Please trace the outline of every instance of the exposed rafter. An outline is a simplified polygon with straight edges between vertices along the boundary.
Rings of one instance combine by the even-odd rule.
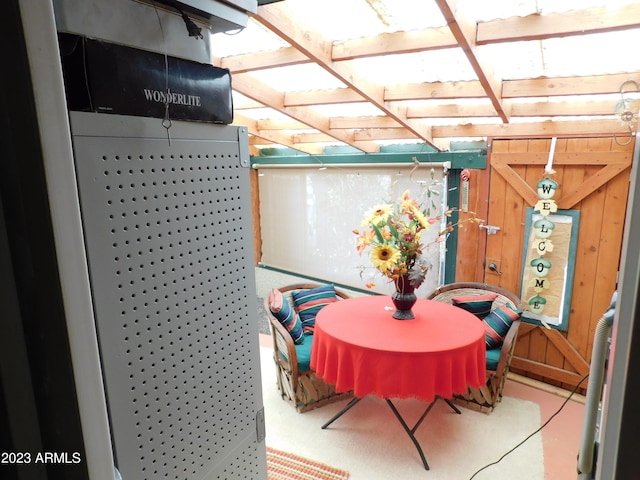
[[[404,140],[423,142],[433,146],[442,145],[441,138],[530,137],[577,135],[629,135],[630,129],[617,115],[615,106],[620,99],[621,84],[640,84],[640,71],[599,75],[500,79],[492,71],[498,59],[484,57],[483,46],[519,42],[536,42],[608,32],[637,31],[640,38],[640,3],[633,3],[617,9],[595,8],[550,14],[535,14],[476,23],[466,17],[457,0],[424,0],[436,3],[447,22],[446,26],[381,34],[373,36],[335,41],[322,33],[322,26],[314,26],[297,18],[287,2],[278,2],[261,6],[252,19],[290,45],[282,48],[213,59],[214,63],[231,70],[234,90],[250,100],[235,103],[236,121],[247,125],[256,145],[284,145],[312,155],[320,153],[324,145],[341,143],[365,152],[379,152],[380,141]],[[430,82],[383,85],[375,76],[365,75],[357,68],[357,60],[388,55],[461,50],[478,80]],[[345,87],[324,90],[284,91],[258,80],[253,72],[314,63],[338,79]],[[332,105],[343,107],[354,104],[354,115],[328,117],[320,107]],[[282,119],[266,119],[259,113],[252,119],[251,109],[275,110]],[[380,115],[361,114],[357,108],[365,104],[375,106]],[[593,95],[610,95],[606,98],[585,98]]]
[[[640,27],[640,4],[635,3],[617,9],[601,8],[546,15],[530,15],[526,17],[517,17],[478,24],[478,31],[476,41],[477,45],[554,38],[624,30]]]
[[[335,139],[368,153],[373,153],[379,150],[378,145],[368,142],[358,142],[354,141],[353,136],[348,134],[343,131],[331,131],[329,127],[329,123],[328,119],[314,112],[308,108],[300,107],[288,107],[284,106],[284,95],[263,84],[255,79],[247,77],[248,73],[234,77],[233,88],[244,95],[272,108],[328,135]]]
[[[234,122],[237,124],[241,124],[247,126],[249,134],[276,144],[287,145],[304,153],[313,154],[318,154],[322,153],[322,146],[316,146],[313,148],[296,145],[293,135],[286,134],[279,130],[269,129],[271,130],[264,130],[260,128],[258,121],[251,119],[236,112],[234,115]]]
[[[598,8],[547,15],[534,15],[482,22],[477,25],[476,45],[481,45],[521,41],[546,39],[632,29],[640,27],[640,4],[632,4],[614,10]],[[333,43],[331,57],[333,61],[343,61],[376,56],[455,48],[459,45],[448,26],[405,32],[387,33],[372,37],[367,37],[341,41]],[[311,59],[293,47],[286,47],[278,50],[233,56],[221,59],[217,59],[216,63],[237,73],[304,63],[311,63]]]
[[[502,102],[501,93],[501,82],[494,74],[489,66],[481,60],[476,45],[477,24],[464,16],[462,12],[458,10],[455,0],[435,0],[439,7],[460,47],[464,52],[473,69],[478,77],[479,81],[500,118],[507,123],[509,119],[509,114]]]
[[[286,4],[277,4],[259,8],[255,19],[302,52],[327,71],[333,75],[368,101],[430,145],[434,146],[429,127],[412,120],[407,119],[403,109],[384,103],[384,87],[364,77],[350,65],[342,63],[333,62],[331,55],[332,42],[324,37],[318,32],[305,26],[302,26],[292,18],[287,9]]]

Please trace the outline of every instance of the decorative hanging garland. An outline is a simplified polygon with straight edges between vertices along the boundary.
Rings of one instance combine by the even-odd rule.
[[[531,272],[533,275],[529,283],[529,287],[535,291],[536,295],[528,299],[528,304],[531,311],[538,314],[543,313],[547,300],[542,293],[551,287],[551,283],[547,277],[553,265],[551,261],[544,256],[553,251],[553,243],[551,239],[555,225],[547,216],[558,211],[557,203],[553,199],[558,187],[558,183],[550,178],[546,177],[537,182],[537,190],[539,199],[534,208],[543,218],[535,221],[533,225],[535,233],[535,238],[532,247],[539,256],[530,261]]]
[[[552,178],[556,173],[553,167],[556,139],[552,138],[548,161],[540,178],[536,184],[538,198],[534,200],[535,204],[527,209],[527,216],[522,271],[521,296],[525,305],[523,318],[539,323],[547,329],[555,328],[566,331],[568,327],[573,280],[580,213],[578,210],[568,210],[560,208],[555,198],[560,196],[560,188],[557,181]]]

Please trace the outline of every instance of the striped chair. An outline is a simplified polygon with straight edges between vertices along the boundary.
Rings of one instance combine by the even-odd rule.
[[[511,326],[501,346],[487,351],[486,385],[479,388],[473,388],[469,387],[466,393],[454,396],[454,402],[463,406],[489,414],[501,400],[504,386],[510,366],[516,342],[520,322],[518,318]],[[493,303],[493,309],[508,303],[522,311],[522,303],[520,298],[508,290],[488,284],[472,282],[459,282],[441,286],[426,298],[451,304],[453,297],[468,295],[479,295],[496,292],[497,296]]]
[[[270,324],[272,336],[278,387],[281,393],[282,398],[292,404],[300,413],[344,399],[353,397],[352,392],[339,393],[335,392],[335,386],[326,384],[309,366],[313,335],[305,335],[304,344],[296,345],[290,333],[271,312],[269,298],[267,297],[264,304]],[[295,311],[295,304],[292,296],[294,292],[301,292],[323,286],[319,284],[304,283],[306,284],[295,284],[277,288]],[[336,296],[338,300],[349,298],[344,292],[336,290]]]

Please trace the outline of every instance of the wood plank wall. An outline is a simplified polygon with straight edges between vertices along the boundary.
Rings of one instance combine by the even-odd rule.
[[[554,163],[554,179],[561,185],[555,198],[561,207],[581,211],[568,332],[549,330],[528,324],[521,329],[512,366],[514,371],[565,388],[571,388],[588,370],[594,334],[598,321],[608,306],[617,281],[629,183],[629,175],[634,145],[621,146],[611,137],[601,138],[569,138],[556,140],[556,156],[562,159],[562,163]],[[487,238],[485,233],[462,231],[458,251],[456,281],[482,281],[518,292],[520,288],[526,207],[530,206],[531,192],[527,195],[517,176],[535,191],[537,181],[542,178],[552,139],[491,140],[488,162],[491,169],[472,171],[470,203],[492,225],[500,225],[500,232]],[[503,275],[490,272],[485,266],[491,261],[496,261]]]
[[[258,171],[255,169],[250,169],[250,181],[251,197],[253,224],[254,246],[254,260],[256,267],[261,260],[261,252],[262,246],[260,224],[260,207],[259,184],[259,180]]]
[[[461,224],[458,228],[459,242],[456,259],[456,270],[455,281],[484,281],[484,254],[486,246],[486,234],[480,229],[478,224],[471,222]],[[468,204],[468,210],[475,213],[486,224],[488,212],[489,178],[488,170],[470,169]],[[460,213],[460,218],[465,219],[464,213]]]

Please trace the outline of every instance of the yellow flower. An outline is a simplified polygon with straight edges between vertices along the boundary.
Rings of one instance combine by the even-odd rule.
[[[412,210],[412,214],[413,216],[419,223],[424,229],[429,229],[429,222],[422,212],[418,208],[414,207]]]
[[[447,236],[462,222],[450,223],[439,232],[431,243],[422,243],[423,232],[430,230],[431,226],[451,216],[457,209],[448,209],[442,214],[430,215],[430,209],[423,210],[417,200],[411,198],[409,190],[405,190],[398,202],[377,205],[367,212],[362,224],[363,228],[352,230],[357,237],[356,244],[357,251],[361,256],[368,248],[371,262],[377,270],[389,279],[396,280],[408,274],[412,286],[417,287],[423,283],[428,270],[429,262],[423,258],[423,252],[429,251],[432,243],[437,244],[446,240]],[[463,221],[477,221],[472,211],[473,218]],[[370,281],[366,288],[371,288],[374,284]],[[435,208],[433,201],[430,205]]]
[[[389,217],[393,214],[393,206],[388,204],[384,204],[376,206],[367,213],[365,218],[362,222],[363,227],[364,226],[373,224],[377,226],[387,221]]]
[[[370,256],[372,262],[375,267],[383,273],[389,272],[398,262],[401,256],[400,251],[390,245],[384,244],[372,249]]]

